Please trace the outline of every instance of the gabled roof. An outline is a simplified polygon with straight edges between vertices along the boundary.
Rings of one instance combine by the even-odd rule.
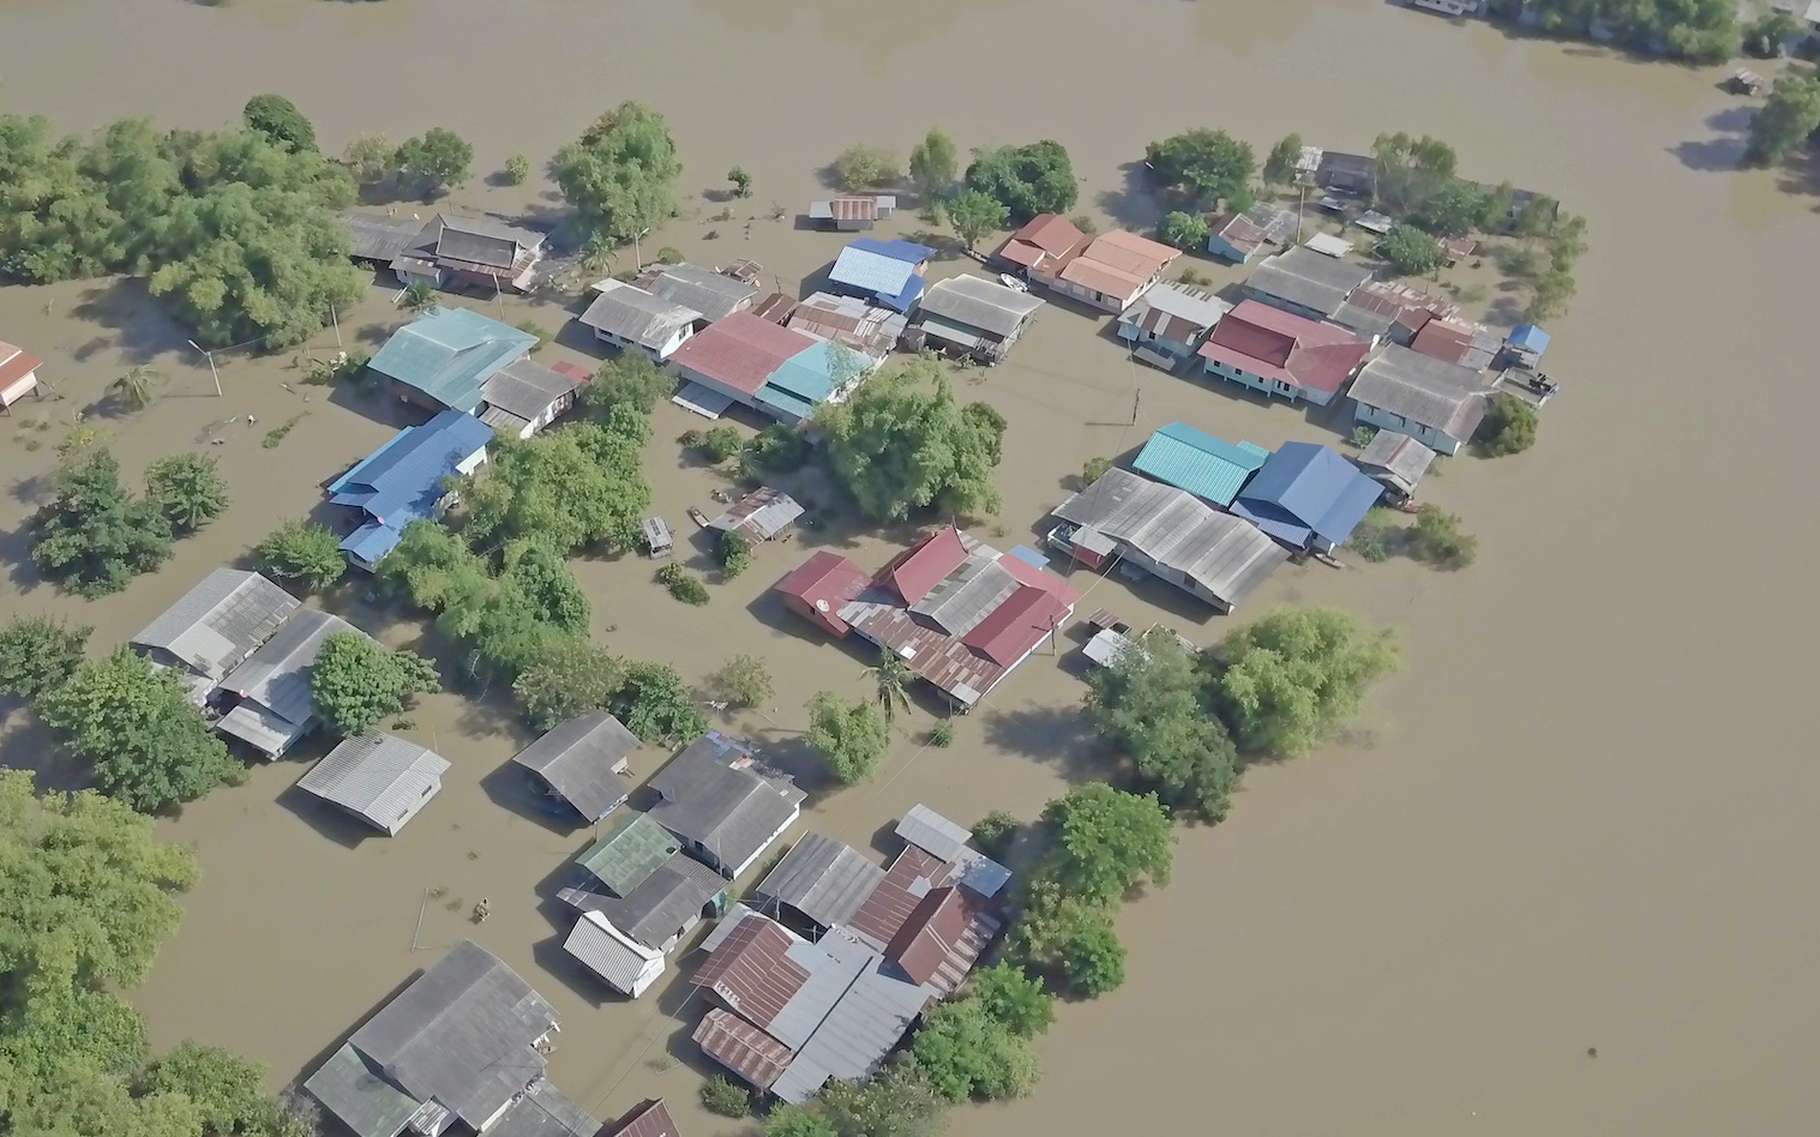
[[[1467,440],[1484,417],[1489,389],[1479,373],[1393,344],[1363,368],[1349,393],[1356,402],[1384,409],[1416,424],[1440,431],[1456,439]]]
[[[1209,290],[1165,281],[1150,288],[1119,317],[1120,323],[1151,331],[1180,342],[1190,342],[1197,336],[1213,328],[1232,307]]]
[[[583,324],[652,350],[660,350],[680,330],[704,318],[703,313],[657,296],[633,285],[609,278],[594,285],[598,295],[578,320]]]
[[[689,978],[691,985],[708,988],[745,1018],[764,1028],[774,1021],[795,994],[809,981],[810,970],[790,957],[790,948],[801,941],[781,925],[763,916],[747,915]]]
[[[431,223],[436,229],[435,251],[438,257],[504,271],[514,269],[524,252],[539,249],[545,241],[544,234],[486,219],[439,213]]]
[[[751,749],[715,732],[710,732],[690,744],[647,783],[665,799],[650,810],[652,818],[686,840],[698,842],[726,866],[738,866],[758,851],[795,815],[805,795],[787,775],[762,776],[751,768]]]
[[[1247,256],[1254,254],[1268,245],[1284,245],[1297,228],[1297,217],[1294,211],[1264,203],[1258,203],[1247,211],[1215,219],[1215,232],[1227,243]]]
[[[1269,380],[1283,381],[1304,389],[1336,393],[1370,349],[1370,345],[1341,327],[1297,315],[1247,298],[1223,318],[1198,353],[1203,357]]]
[[[913,984],[932,984],[944,992],[957,989],[989,941],[1002,925],[983,898],[951,885],[931,890],[886,948],[884,955],[901,969]]]
[[[438,501],[444,496],[443,482],[493,438],[493,429],[470,415],[449,409],[439,413],[425,424],[405,428],[327,487],[331,503],[360,509],[371,519],[373,533],[356,549],[357,540],[366,529],[342,542],[343,550],[358,551],[370,562],[394,547],[403,529],[412,521],[431,516]]]
[[[1311,536],[1336,545],[1344,542],[1382,493],[1382,487],[1329,448],[1312,443],[1287,443],[1274,452],[1233,504],[1233,512],[1254,522],[1265,532],[1296,547],[1306,546]]]
[[[562,722],[515,756],[513,762],[538,774],[586,819],[592,821],[606,814],[625,794],[627,783],[613,768],[640,747],[640,741],[617,718],[604,711],[597,711]]]
[[[1063,216],[1053,213],[1043,213],[1033,218],[1013,234],[999,252],[1000,258],[1025,268],[1044,267],[1047,260],[1063,260],[1075,254],[1088,243],[1091,238]]]
[[[223,679],[219,687],[257,705],[298,726],[307,722],[313,714],[309,672],[329,635],[351,632],[369,639],[366,633],[338,617],[317,609],[299,608],[275,635]]]
[[[576,863],[587,871],[615,896],[626,897],[679,851],[676,839],[646,814],[633,809],[619,809],[610,814],[600,823],[596,840],[576,858]]]
[[[370,361],[369,368],[399,383],[419,391],[444,406],[460,411],[471,411],[481,403],[481,388],[490,376],[527,354],[536,344],[537,337],[466,308],[436,308],[395,333]]]
[[[343,740],[296,783],[299,789],[361,815],[388,830],[428,796],[441,788],[441,777],[451,764],[431,750],[392,734],[377,732]]]
[[[1230,443],[1179,422],[1166,425],[1152,435],[1133,462],[1133,467],[1139,472],[1221,506],[1229,505],[1247,479],[1265,464],[1270,452],[1249,442]]]
[[[908,844],[922,849],[943,861],[953,861],[967,851],[972,832],[943,816],[925,804],[919,803],[909,809],[894,828],[894,833]]]
[[[758,894],[795,908],[825,928],[848,922],[884,875],[882,868],[846,844],[812,832],[804,836],[757,886]]]
[[[728,886],[718,871],[681,852],[676,852],[636,884],[623,898],[597,895],[577,896],[564,895],[564,899],[585,911],[598,911],[629,938],[652,948],[661,947],[702,914],[703,909]]]
[[[344,1043],[305,1080],[304,1089],[352,1132],[362,1137],[395,1137],[420,1107],[420,1102],[388,1081],[383,1072],[371,1066],[351,1043]]]
[[[1540,354],[1544,352],[1550,343],[1550,334],[1534,323],[1526,323],[1515,326],[1506,340],[1511,346]]]
[[[957,529],[951,525],[937,530],[900,556],[882,574],[907,604],[913,605],[919,602],[950,573],[967,559],[967,550]]]
[[[858,597],[870,582],[870,576],[847,558],[829,550],[819,550],[774,585],[774,590],[787,597],[793,598],[815,611],[835,634],[845,634],[847,624],[839,617],[839,610],[845,603]]]
[[[488,1137],[592,1137],[599,1129],[599,1122],[562,1094],[545,1078],[540,1078],[487,1129]]]
[[[1279,299],[1300,307],[1331,315],[1343,305],[1354,290],[1371,278],[1371,270],[1363,266],[1335,259],[1302,246],[1294,246],[1261,262],[1245,283],[1246,289],[1263,297]]]
[[[1040,299],[971,274],[964,274],[940,281],[928,288],[922,302],[922,310],[967,328],[976,328],[1001,338],[1011,336],[1044,303]]]
[[[727,511],[709,522],[708,528],[720,531],[745,531],[761,540],[769,540],[785,529],[804,513],[803,506],[787,493],[775,487],[761,487],[744,495],[728,507]]]
[[[703,1052],[756,1088],[763,1090],[769,1089],[795,1056],[789,1048],[754,1025],[721,1008],[710,1009],[691,1036]]]
[[[616,1121],[603,1126],[594,1137],[680,1137],[680,1132],[668,1113],[662,1099],[648,1099],[635,1106]]]
[[[701,313],[708,320],[718,322],[733,314],[749,303],[760,291],[757,286],[713,270],[686,263],[675,265],[653,265],[635,281],[641,288],[663,299]]]
[[[561,399],[572,394],[587,383],[587,377],[577,378],[524,357],[495,372],[482,386],[482,400],[490,408],[502,409],[527,422],[536,420]]]
[[[812,1098],[829,1079],[856,1081],[869,1077],[900,1042],[935,993],[934,987],[911,983],[882,971],[885,960],[836,928],[815,945],[804,945],[802,950],[820,952],[827,961],[816,977],[828,980],[823,990],[801,992],[805,1036],[771,1032],[796,1050],[789,1065],[770,1087],[784,1101],[801,1103]]]
[[[1361,469],[1387,480],[1405,493],[1412,492],[1437,456],[1435,451],[1411,436],[1388,430],[1380,430],[1357,458],[1357,463]]]
[[[910,611],[923,618],[950,636],[964,636],[1009,598],[1021,584],[1010,570],[999,564],[1000,554],[993,548],[975,543],[970,546],[967,558],[916,603],[910,606]]]
[[[839,343],[872,359],[881,359],[895,347],[908,323],[903,313],[871,305],[861,298],[818,291],[792,307],[782,321],[790,329]]]
[[[798,353],[814,346],[818,341],[747,312],[737,312],[716,322],[684,342],[671,357],[673,363],[747,395],[756,395],[773,372]]]
[[[268,639],[299,606],[299,602],[270,580],[257,573],[217,567],[130,640],[134,646],[161,649],[178,658],[198,674],[218,681]]]
[[[962,636],[963,643],[1005,668],[1012,667],[1034,647],[1056,630],[1068,607],[1051,592],[1036,586],[1019,584],[1012,593]]]
[[[863,238],[852,242],[842,249],[828,275],[834,283],[870,294],[881,304],[898,311],[908,311],[922,291],[924,282],[919,270],[934,254],[934,250],[913,242],[898,240],[885,241]]]

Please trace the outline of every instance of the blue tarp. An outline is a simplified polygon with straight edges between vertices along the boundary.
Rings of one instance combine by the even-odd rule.
[[[492,429],[470,415],[451,410],[441,412],[425,424],[405,428],[368,457],[330,484],[327,490],[331,503],[362,510],[371,522],[342,543],[342,549],[369,563],[378,558],[367,554],[388,538],[367,531],[376,527],[389,533],[392,545],[409,522],[429,516],[443,495],[442,482],[493,438]],[[390,551],[388,544],[378,554]]]
[[[829,274],[830,283],[860,294],[897,311],[908,312],[923,291],[924,281],[916,269],[933,255],[934,249],[908,241],[863,238],[852,242],[842,250]]]
[[[1382,493],[1382,487],[1332,450],[1312,443],[1287,443],[1274,452],[1230,507],[1234,514],[1248,519],[1274,538],[1297,548],[1320,547],[1330,549],[1343,543]]]

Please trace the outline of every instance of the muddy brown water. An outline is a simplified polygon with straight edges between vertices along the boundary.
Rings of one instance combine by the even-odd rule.
[[[1820,1104],[1812,1067],[1820,1048],[1819,918],[1805,882],[1820,845],[1819,711],[1807,689],[1815,627],[1812,316],[1820,223],[1809,186],[1733,171],[1745,115],[1714,69],[1684,69],[1432,19],[1368,0],[1135,0],[1127,4],[629,3],[242,0],[234,6],[10,0],[0,4],[0,80],[6,105],[82,129],[132,111],[207,127],[261,89],[294,96],[331,147],[372,128],[400,137],[442,123],[472,139],[483,174],[519,150],[539,161],[608,105],[638,96],[669,115],[683,151],[689,215],[647,239],[713,263],[754,255],[790,290],[829,261],[841,240],[760,219],[773,199],[796,211],[837,149],[859,139],[906,147],[933,121],[967,145],[1055,136],[1073,151],[1087,208],[1106,221],[1146,222],[1153,207],[1130,177],[1144,140],[1193,124],[1224,124],[1264,147],[1289,129],[1338,148],[1363,148],[1379,130],[1428,131],[1455,142],[1465,172],[1554,192],[1592,223],[1573,314],[1554,323],[1550,368],[1567,384],[1528,455],[1452,462],[1427,491],[1482,537],[1480,563],[1454,575],[1397,562],[1336,573],[1318,565],[1281,571],[1241,616],[1292,600],[1338,604],[1399,629],[1409,660],[1348,738],[1298,763],[1253,771],[1224,826],[1182,831],[1175,881],[1122,914],[1132,979],[1116,995],[1065,1010],[1042,1046],[1046,1077],[1033,1099],[954,1115],[956,1136],[1118,1131],[1130,1118],[1247,1133],[1794,1133]],[[440,694],[415,711],[416,735],[456,763],[444,791],[397,840],[370,838],[295,799],[305,756],[261,768],[164,826],[199,849],[205,874],[137,1002],[160,1046],[190,1035],[255,1055],[288,1083],[455,937],[474,935],[522,971],[563,1016],[555,1079],[603,1118],[648,1094],[668,1095],[692,1135],[735,1129],[700,1112],[682,983],[622,1004],[563,960],[546,881],[587,839],[539,821],[500,768],[526,739],[488,700]],[[0,425],[5,608],[71,614],[112,644],[281,519],[316,507],[320,483],[387,436],[391,412],[370,399],[304,386],[289,357],[223,357],[226,397],[134,283],[0,289],[0,336],[40,352],[61,395]],[[967,388],[1008,415],[1002,542],[1026,541],[1087,456],[1128,451],[1153,427],[1180,417],[1230,438],[1336,440],[1330,420],[1127,367],[1096,321],[1052,305],[1010,361]],[[218,453],[235,489],[233,510],[122,594],[86,604],[39,586],[23,563],[22,519],[41,496],[60,426],[125,366],[146,360],[171,378],[151,410],[107,420],[128,470],[185,445]],[[874,785],[817,797],[804,823],[864,846],[905,806],[923,799],[966,822],[997,805],[1025,814],[1101,760],[1080,733],[1077,652],[1034,657],[939,751],[902,740]],[[602,641],[700,679],[736,650],[763,655],[779,682],[773,709],[735,722],[796,762],[803,701],[817,688],[862,691],[860,655],[809,635],[760,598],[803,544],[761,549],[754,568],[698,611],[669,602],[638,559],[581,563]],[[720,479],[679,459],[673,437],[691,422],[665,406],[648,457],[659,508],[677,527]],[[1166,593],[1099,583],[1085,601],[1210,642],[1228,626]],[[456,203],[511,214],[553,211],[546,186],[490,189],[478,180]],[[347,338],[375,343],[400,321],[380,287],[342,321]],[[351,588],[332,599],[397,645],[420,642],[421,626],[387,620]],[[877,564],[904,536],[834,529],[815,537]],[[755,175],[757,196],[717,223],[719,173],[737,162]],[[5,760],[55,770],[39,733],[12,713]],[[560,308],[512,300],[505,314],[559,323]],[[484,895],[494,915],[477,929],[463,915]],[[302,414],[276,450],[259,436]]]

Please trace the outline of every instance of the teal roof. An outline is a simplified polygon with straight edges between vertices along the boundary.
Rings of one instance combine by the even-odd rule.
[[[470,413],[480,404],[483,385],[492,375],[526,355],[537,342],[535,336],[465,308],[438,308],[396,332],[368,364],[372,370],[423,393],[443,406]]]
[[[836,345],[829,341],[819,340],[789,358],[766,378],[766,385],[779,388],[811,403],[816,403],[828,397],[835,389]]]
[[[1220,506],[1229,506],[1250,476],[1262,467],[1269,456],[1268,450],[1248,442],[1230,443],[1178,422],[1155,431],[1132,465],[1139,472]]]
[[[679,850],[678,840],[645,813],[622,807],[608,814],[599,825],[600,837],[577,857],[577,862],[595,877],[613,894],[623,899]]]

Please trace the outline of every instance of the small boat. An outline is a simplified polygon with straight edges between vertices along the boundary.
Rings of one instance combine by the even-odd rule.
[[[1403,497],[1394,501],[1387,501],[1388,507],[1405,514],[1418,514],[1419,508],[1412,498]]]
[[[1334,569],[1343,569],[1348,566],[1330,554],[1317,550],[1312,550],[1310,554],[1316,560]]]
[[[1734,93],[1752,96],[1760,95],[1767,85],[1764,79],[1756,73],[1747,69],[1740,69],[1731,76],[1727,83],[1728,88]]]
[[[1010,273],[999,273],[999,279],[1006,287],[1019,292],[1029,292],[1029,286],[1026,281]]]
[[[709,518],[699,508],[693,507],[689,507],[687,513],[692,521],[702,528],[707,528],[709,524]]]

